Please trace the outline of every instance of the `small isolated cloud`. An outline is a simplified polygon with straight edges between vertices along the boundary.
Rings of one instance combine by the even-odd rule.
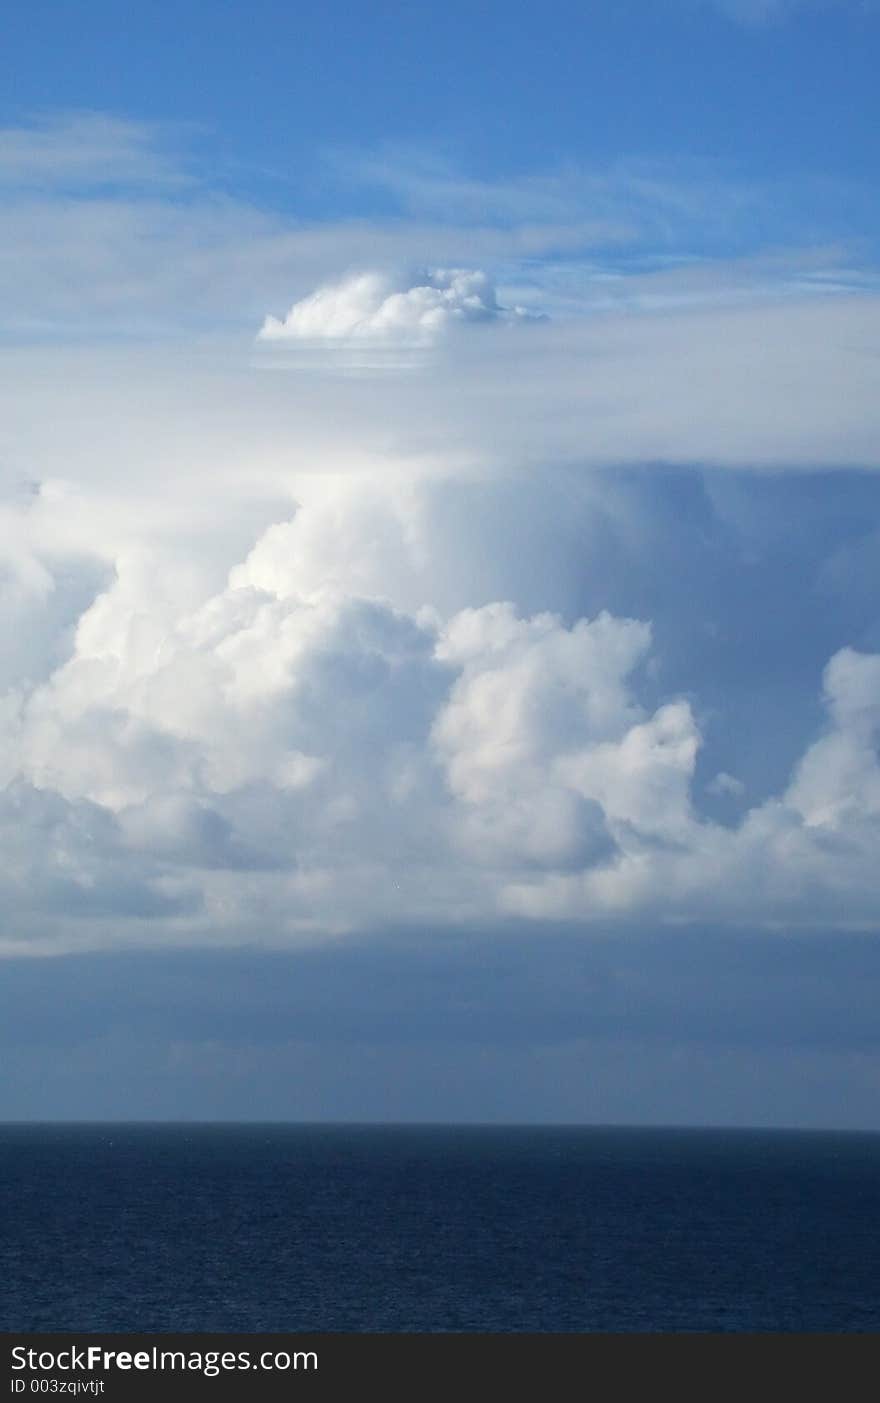
[[[726,796],[739,799],[745,792],[745,785],[740,780],[726,772],[722,771],[717,774],[707,786],[708,793],[721,797]]]
[[[325,285],[294,304],[283,321],[268,315],[258,336],[263,341],[361,341],[429,343],[456,324],[528,317],[528,313],[520,307],[506,308],[499,305],[492,280],[481,270],[453,269],[432,269],[404,276],[373,271],[358,273],[339,282]]]
[[[794,7],[790,0],[713,0],[715,7],[720,9],[730,18],[746,24],[761,24],[780,19],[789,14]]]
[[[858,13],[871,13],[875,8],[874,0],[709,0],[715,7],[720,9],[730,18],[744,24],[757,25],[779,22],[801,12],[828,10],[848,11]]]

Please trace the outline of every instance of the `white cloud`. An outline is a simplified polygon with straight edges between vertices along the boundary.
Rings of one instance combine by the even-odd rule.
[[[872,829],[880,839],[880,768],[876,747],[880,734],[880,655],[867,655],[846,647],[831,659],[825,673],[825,695],[831,723],[828,733],[811,746],[798,768],[789,791],[789,801],[802,814],[808,826],[833,832]]]
[[[618,740],[639,712],[629,696],[625,680],[647,647],[649,631],[642,623],[603,616],[565,629],[558,617],[546,614],[527,620],[519,618],[509,602],[464,611],[453,618],[439,640],[437,655],[461,672],[433,726],[432,742],[442,761],[450,790],[463,807],[463,827],[458,839],[466,857],[481,854],[498,863],[567,867],[592,861],[611,847],[602,807],[577,774],[578,763],[593,755],[609,735]]]
[[[504,309],[498,303],[494,287],[485,271],[463,269],[433,269],[403,277],[377,272],[364,272],[323,287],[294,304],[283,320],[267,316],[258,336],[265,341],[361,340],[430,342],[457,324],[528,316],[523,308]]]
[[[492,531],[449,543],[428,529],[444,489],[438,481],[351,475],[305,475],[296,515],[269,528],[219,588],[187,591],[154,547],[117,558],[114,580],[80,616],[69,656],[45,678],[8,691],[3,710],[3,762],[16,815],[3,937],[13,949],[38,937],[38,950],[131,942],[261,940],[277,945],[390,922],[492,923],[505,913],[534,920],[706,920],[809,923],[835,912],[846,889],[848,920],[880,922],[873,872],[880,793],[875,745],[880,709],[880,659],[846,649],[834,656],[825,677],[832,729],[809,748],[785,793],[748,810],[737,827],[722,827],[701,814],[695,795],[696,764],[703,737],[689,701],[672,697],[650,706],[643,699],[652,636],[648,623],[605,614],[567,622],[553,612],[528,615],[508,601],[437,609],[432,584],[463,563],[462,550],[491,550]]]

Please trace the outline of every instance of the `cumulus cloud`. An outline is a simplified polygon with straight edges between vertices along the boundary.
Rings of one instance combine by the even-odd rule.
[[[294,304],[283,320],[268,315],[258,335],[264,341],[360,340],[429,342],[457,324],[529,317],[523,307],[501,308],[491,278],[481,270],[433,269],[403,277],[379,272],[364,272],[322,287]]]
[[[875,752],[880,710],[880,655],[840,649],[825,671],[829,731],[809,745],[785,790],[749,808],[735,826],[720,825],[700,809],[696,775],[705,729],[690,698],[658,694],[650,674],[656,651],[650,621],[605,611],[569,618],[492,597],[487,579],[482,602],[437,604],[436,582],[474,551],[491,550],[492,530],[447,541],[429,525],[439,519],[436,481],[351,474],[301,476],[295,514],[266,528],[219,585],[183,590],[153,546],[118,555],[111,577],[79,614],[65,658],[4,694],[0,755],[6,787],[6,948],[65,949],[121,943],[262,941],[277,946],[387,924],[428,921],[434,929],[514,918],[528,921],[711,920],[806,923],[837,914],[843,890],[850,922],[880,922],[873,871],[880,792]],[[739,792],[729,777],[715,788]]]
[[[625,680],[647,647],[649,629],[633,620],[615,620],[606,614],[566,629],[557,617],[547,614],[521,620],[511,604],[495,604],[455,615],[438,644],[438,657],[458,666],[460,674],[433,728],[433,742],[443,761],[451,791],[464,807],[461,843],[468,854],[485,851],[492,860],[560,867],[589,864],[612,847],[604,809],[588,784],[579,783],[578,767],[594,757],[610,736],[618,740],[638,713],[629,695]]]
[[[809,827],[836,833],[857,832],[875,839],[880,837],[880,772],[877,749],[880,734],[880,657],[846,648],[834,655],[825,671],[824,688],[830,723],[828,733],[812,745],[798,766],[788,797]]]

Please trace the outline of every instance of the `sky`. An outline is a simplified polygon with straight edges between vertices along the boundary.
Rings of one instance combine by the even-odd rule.
[[[0,16],[0,1118],[15,1119],[274,1119],[748,1125],[880,1130],[880,213],[876,192],[880,8],[869,0],[551,0],[546,4],[146,3],[31,1]]]

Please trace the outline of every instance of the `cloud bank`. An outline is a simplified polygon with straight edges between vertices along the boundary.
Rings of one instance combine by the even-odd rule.
[[[443,537],[442,518],[469,489],[455,474],[424,479],[386,472],[309,473],[294,480],[296,511],[264,529],[217,589],[184,562],[185,543],[144,544],[116,555],[110,575],[35,677],[9,676],[2,712],[4,950],[35,953],[137,944],[296,944],[420,922],[434,930],[493,927],[502,919],[602,927],[631,921],[876,926],[880,920],[875,874],[880,804],[880,653],[842,647],[829,659],[824,676],[825,726],[798,758],[782,791],[750,804],[737,777],[723,770],[713,782],[717,801],[738,804],[736,815],[718,818],[697,778],[706,734],[698,693],[668,695],[651,677],[659,663],[651,621],[608,611],[569,617],[493,597],[493,585],[511,567],[527,590],[528,530],[516,566],[503,563],[511,540],[495,542],[497,524],[525,490],[504,478],[491,486],[485,529]],[[53,595],[60,565],[43,546],[46,575],[22,569],[17,587],[35,610]],[[42,494],[28,498],[23,516],[47,544],[53,503]],[[597,508],[564,490],[585,541]],[[474,604],[477,557],[490,563]]]

